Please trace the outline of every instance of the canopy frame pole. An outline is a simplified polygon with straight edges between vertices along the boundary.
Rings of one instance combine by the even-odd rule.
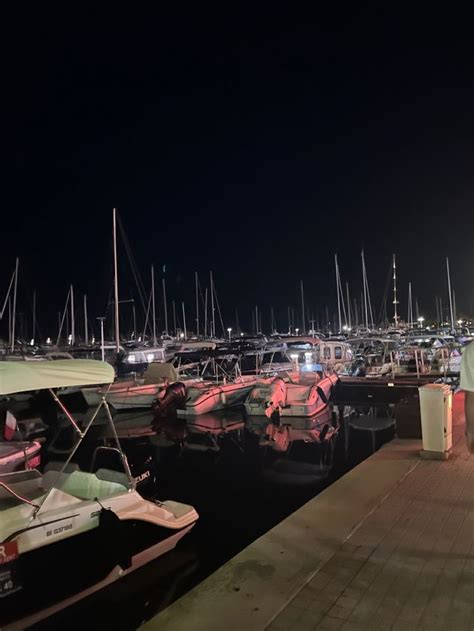
[[[70,413],[64,405],[60,400],[54,390],[50,388],[49,390],[55,402],[57,403],[61,410],[67,417],[81,438],[82,439],[85,435],[80,429],[76,422]]]

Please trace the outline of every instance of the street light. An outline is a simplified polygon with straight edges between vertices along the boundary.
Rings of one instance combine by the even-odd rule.
[[[231,342],[231,336],[232,328],[230,327],[228,327],[227,330],[229,338],[229,342]]]
[[[425,319],[423,319],[425,318],[421,316],[417,318],[417,320],[419,324],[419,328],[422,328],[423,323]]]
[[[299,332],[299,328],[295,328],[295,332],[297,336]]]

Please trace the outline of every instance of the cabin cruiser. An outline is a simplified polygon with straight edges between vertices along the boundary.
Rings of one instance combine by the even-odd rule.
[[[270,381],[258,381],[250,393],[245,403],[246,414],[259,416],[264,415],[271,419],[273,415],[282,416],[310,417],[322,412],[328,403],[332,388],[337,383],[338,378],[336,374],[327,375],[317,372],[295,372],[277,376]]]
[[[0,394],[8,394],[25,390],[48,390],[72,425],[78,437],[77,443],[65,462],[46,469],[43,474],[34,469],[0,475],[0,562],[2,606],[0,612],[0,624],[2,628],[12,621],[20,628],[26,628],[97,591],[172,549],[197,521],[198,515],[193,507],[173,501],[148,501],[136,492],[135,483],[115,432],[107,400],[103,398],[83,431],[54,392],[56,388],[114,382],[114,369],[109,365],[100,361],[75,359],[33,363],[19,362],[0,362]],[[123,467],[123,472],[98,466],[95,471],[82,471],[75,459],[76,452],[101,410],[105,410]],[[49,580],[40,580],[46,571]]]

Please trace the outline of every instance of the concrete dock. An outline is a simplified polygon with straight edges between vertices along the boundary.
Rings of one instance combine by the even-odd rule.
[[[463,394],[454,397],[453,414],[453,453],[448,461],[427,461],[419,459],[420,441],[395,439],[248,547],[200,584],[145,625],[144,631],[229,631],[341,629],[432,629],[449,627],[453,630],[474,628],[474,457],[468,454],[464,440]],[[246,510],[241,504],[235,510]]]

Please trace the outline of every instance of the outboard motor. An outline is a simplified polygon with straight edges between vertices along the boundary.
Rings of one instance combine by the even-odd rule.
[[[176,413],[176,410],[184,407],[186,400],[186,388],[184,383],[180,382],[175,382],[168,386],[164,391],[163,395],[156,400],[153,405],[153,409],[157,418]]]

